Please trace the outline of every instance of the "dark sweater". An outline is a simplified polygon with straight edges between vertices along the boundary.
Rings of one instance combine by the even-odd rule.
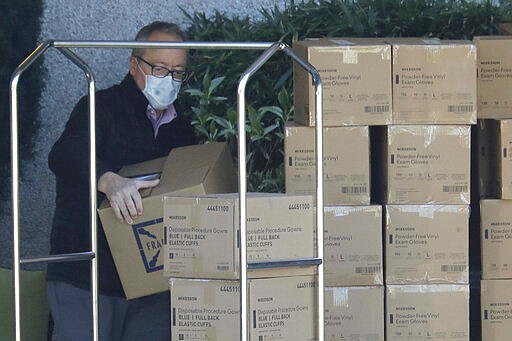
[[[194,133],[191,124],[179,116],[169,123],[161,126],[155,139],[151,121],[146,116],[148,101],[136,85],[129,73],[121,83],[96,93],[96,130],[97,178],[107,171],[117,172],[122,166],[165,156],[175,147],[194,144]],[[90,250],[89,199],[89,127],[88,96],[79,101],[72,112],[64,131],[53,147],[49,155],[49,166],[56,176],[56,205],[51,236],[51,254],[82,252]],[[101,294],[125,296],[99,218],[98,220],[98,264],[99,290]],[[48,265],[48,279],[64,281],[83,288],[90,288],[90,261],[80,261],[78,262],[52,263]],[[105,195],[98,192],[97,203],[100,204]]]

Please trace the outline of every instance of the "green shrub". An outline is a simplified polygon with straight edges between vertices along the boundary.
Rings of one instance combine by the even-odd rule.
[[[291,46],[295,40],[307,38],[352,36],[367,37],[437,37],[443,39],[471,39],[477,35],[493,35],[498,33],[498,23],[512,20],[512,4],[510,0],[504,1],[498,6],[491,1],[435,0],[311,0],[307,1],[289,1],[283,10],[278,7],[260,10],[262,19],[253,22],[247,17],[227,17],[218,11],[210,19],[202,13],[186,14],[192,23],[186,33],[192,41],[229,41],[284,42]],[[283,147],[283,128],[286,121],[293,119],[293,100],[292,63],[290,58],[277,53],[250,80],[246,90],[247,110],[246,126],[248,150],[247,165],[249,191],[284,192]],[[236,101],[237,87],[240,76],[263,51],[217,50],[192,50],[190,64],[195,76],[188,83],[187,95],[182,98],[183,102],[194,109],[189,113],[201,141],[229,141],[235,158],[237,154],[237,128]]]

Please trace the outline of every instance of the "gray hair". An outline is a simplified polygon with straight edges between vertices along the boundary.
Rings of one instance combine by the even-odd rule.
[[[157,32],[161,32],[176,36],[179,40],[184,41],[185,39],[185,35],[183,31],[179,27],[177,24],[166,22],[160,21],[156,21],[141,28],[137,34],[135,38],[136,41],[147,41],[152,33]],[[139,48],[134,48],[132,51],[132,56],[141,56],[144,52],[145,49]]]

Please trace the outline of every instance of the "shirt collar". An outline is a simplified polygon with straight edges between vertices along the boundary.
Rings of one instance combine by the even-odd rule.
[[[153,126],[154,132],[154,137],[156,138],[159,128],[164,124],[169,123],[177,117],[177,113],[173,104],[171,104],[160,116],[157,112],[152,106],[148,104],[146,112],[147,116],[151,122]]]

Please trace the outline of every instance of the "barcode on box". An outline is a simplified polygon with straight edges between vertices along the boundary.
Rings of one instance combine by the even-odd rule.
[[[360,274],[375,274],[379,272],[380,272],[381,268],[380,266],[371,266],[367,267],[356,267],[355,269],[355,273]]]
[[[389,105],[378,105],[376,106],[365,106],[364,108],[364,112],[367,113],[376,113],[389,112],[390,108]]]
[[[461,272],[465,271],[467,266],[465,265],[441,265],[441,271],[444,272],[454,273],[457,272]]]
[[[443,192],[448,193],[452,193],[467,192],[468,190],[468,186],[466,185],[444,185],[443,188]]]
[[[472,112],[473,110],[473,105],[448,105],[448,112],[453,112],[457,113],[466,112]]]
[[[229,266],[225,265],[218,265],[217,268],[217,270],[221,271],[225,271],[229,270]]]
[[[344,186],[341,188],[341,192],[344,194],[358,194],[367,193],[367,186]]]

